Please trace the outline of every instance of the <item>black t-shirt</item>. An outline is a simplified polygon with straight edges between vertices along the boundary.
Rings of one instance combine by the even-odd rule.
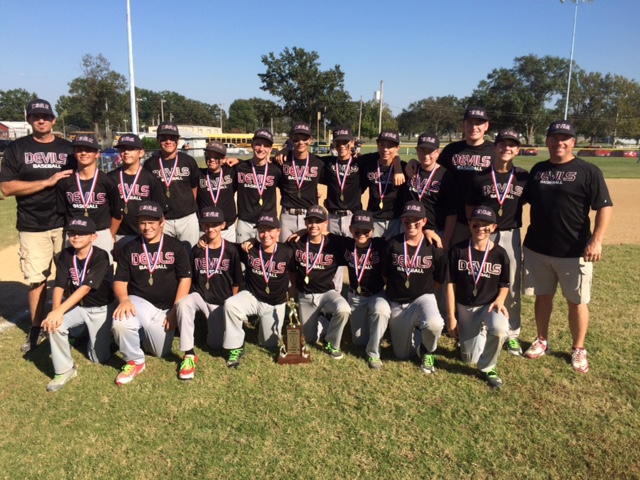
[[[126,244],[119,258],[115,277],[115,281],[128,282],[128,293],[145,299],[158,308],[165,310],[171,308],[174,303],[179,281],[183,278],[191,278],[192,274],[189,256],[182,243],[177,239],[167,235],[163,235],[164,241],[163,249],[158,259],[158,253],[160,242],[147,245],[150,259],[145,255],[143,247],[143,240],[141,236]],[[149,283],[150,275],[148,265],[157,261],[156,266],[153,272],[153,285]]]
[[[495,172],[496,181],[499,195],[504,201],[502,208],[502,215],[500,215],[500,208],[492,175],[492,169],[488,168],[476,175],[469,188],[466,204],[473,206],[485,205],[492,208],[497,216],[499,230],[509,230],[522,227],[522,210],[525,202],[524,191],[529,175],[527,171],[519,167],[514,167],[514,174],[505,198],[504,195],[512,172],[503,173]]]
[[[246,222],[255,223],[261,215],[271,215],[277,218],[277,195],[276,191],[282,176],[282,170],[277,166],[268,162],[263,166],[255,166],[251,160],[242,161],[236,165],[236,182],[237,196],[238,218]],[[260,204],[260,188],[264,188],[262,198],[262,204]]]
[[[327,197],[324,204],[328,211],[332,212],[336,210],[349,210],[353,212],[362,209],[361,198],[362,191],[360,185],[360,158],[352,159],[348,170],[349,160],[344,161],[334,156],[320,157],[324,164],[324,175],[320,182],[327,185]],[[341,182],[344,187],[341,192]]]
[[[474,283],[474,277],[480,269],[485,252],[472,248],[471,253],[473,269],[476,273],[472,274],[469,264],[468,246],[470,242],[466,240],[455,245],[450,249],[447,274],[447,283],[455,283],[455,298],[457,303],[468,306],[478,306],[490,304],[497,298],[500,288],[509,287],[509,259],[505,249],[496,244],[489,250],[483,270],[476,287]],[[473,295],[474,288],[477,288],[477,295]]]
[[[209,264],[208,273],[211,277],[207,279],[206,250],[196,245],[192,250],[193,262],[193,275],[192,290],[200,294],[207,303],[215,305],[222,305],[225,300],[233,295],[232,285],[242,285],[243,277],[239,254],[236,245],[223,239],[224,245],[224,255],[218,268],[222,247],[215,249],[209,249]]]
[[[166,214],[168,206],[164,187],[156,177],[146,169],[140,167],[138,178],[136,184],[131,188],[136,175],[125,174],[121,167],[108,173],[108,175],[117,185],[119,194],[123,204],[125,205],[123,219],[117,232],[118,235],[140,235],[136,217],[139,205],[142,201],[154,201],[161,205]],[[124,199],[125,191],[129,201],[125,204]],[[122,182],[121,179],[120,172],[122,172]]]
[[[429,244],[426,238],[422,243],[419,252],[415,253],[418,247],[408,245],[408,259],[405,258],[404,249],[404,234],[399,234],[388,241],[384,272],[387,282],[386,295],[389,300],[400,303],[410,303],[422,295],[435,293],[436,282],[442,284],[444,279],[446,267],[446,258],[443,250]],[[413,266],[408,277],[407,275],[408,265],[412,262]],[[409,288],[405,285],[409,279]]]
[[[85,212],[84,202],[89,201],[86,205],[86,211],[95,224],[98,231],[109,228],[111,224],[111,218],[120,218],[123,214],[123,205],[117,185],[110,176],[98,169],[96,171],[97,177],[93,194],[89,195],[94,179],[80,180],[81,192],[78,186],[76,173],[65,179],[58,181],[56,188],[56,192],[58,213],[65,214],[68,219],[74,216],[82,216]]]
[[[200,212],[205,208],[215,206],[222,209],[227,227],[235,223],[237,217],[235,200],[234,195],[236,189],[235,178],[235,172],[233,168],[224,165],[218,173],[212,173],[207,169],[200,169],[200,176],[197,194],[197,205]]]
[[[330,233],[323,236],[324,240],[324,244],[321,256],[318,256],[321,244],[309,243],[309,257],[308,262],[306,251],[308,235],[303,236],[296,242],[290,243],[294,251],[295,265],[295,270],[297,274],[296,285],[299,292],[306,293],[324,293],[330,290],[335,290],[333,279],[339,266],[347,264],[344,258],[344,237]],[[313,267],[307,275],[307,264],[309,268]],[[307,284],[305,278],[308,274],[309,280]]]
[[[196,212],[197,208],[195,199],[193,195],[192,189],[198,187],[200,175],[198,166],[194,158],[180,151],[177,155],[177,165],[175,158],[171,160],[161,160],[158,152],[144,162],[143,166],[154,174],[160,181],[165,189],[169,208],[165,218],[172,220],[182,218]],[[172,171],[176,166],[173,177],[171,180]],[[170,187],[165,186],[167,181],[170,183]],[[163,170],[159,169],[162,162]],[[161,174],[164,170],[164,176]]]
[[[402,212],[404,196],[404,185],[396,187],[394,184],[394,173],[393,162],[388,166],[384,166],[379,163],[379,153],[374,153],[361,156],[362,161],[360,170],[361,174],[361,186],[363,190],[369,189],[369,201],[367,210],[373,213],[374,218],[381,220],[390,220],[394,218],[399,218]],[[380,208],[380,203],[383,198],[383,209]],[[378,174],[378,166],[379,167],[381,179]],[[403,169],[406,165],[402,162]]]
[[[305,171],[307,164],[307,160],[297,160],[293,161],[293,153],[289,152],[287,159],[282,166],[275,164],[282,172],[282,176],[280,180],[281,206],[284,208],[305,209],[318,204],[318,185],[320,180],[324,174],[324,163],[312,154],[308,152],[308,166]],[[297,181],[302,183],[299,190]],[[300,191],[301,198],[297,198]]]
[[[56,173],[64,170],[75,169],[77,165],[70,142],[56,137],[49,143],[39,143],[30,135],[21,138],[9,144],[5,151],[0,170],[0,183],[16,180],[23,181],[39,181],[48,179]],[[17,230],[25,232],[41,232],[64,226],[64,216],[57,211],[55,189],[55,185],[33,194],[16,196],[17,208]]]
[[[420,201],[425,206],[427,222],[427,228],[443,231],[445,227],[446,217],[452,215],[456,214],[455,199],[456,191],[455,180],[452,173],[442,166],[437,165],[435,172],[431,171],[426,171],[420,168],[417,175],[412,178],[407,177],[406,181],[405,196],[403,203],[413,200]],[[431,181],[429,183],[429,178],[432,173]]]
[[[76,262],[78,271],[74,268],[73,259],[76,250],[72,247],[63,249],[56,263],[56,273],[55,286],[62,288],[71,295],[81,286],[87,286],[91,288],[90,292],[84,296],[79,305],[86,307],[98,307],[110,304],[114,298],[111,283],[112,277],[110,273],[111,267],[107,252],[93,245],[93,252],[91,256]],[[84,272],[84,278],[80,285],[80,280],[88,258],[89,263]]]
[[[385,285],[383,275],[383,269],[385,262],[387,243],[384,238],[375,237],[371,239],[371,249],[367,263],[360,284],[362,294],[369,295],[374,295],[383,290]],[[358,285],[354,262],[354,254],[355,240],[352,238],[344,238],[343,242],[345,247],[344,256],[349,275],[349,284],[352,289],[356,290]],[[358,272],[360,272],[368,251],[368,247],[358,248],[356,253],[358,260]]]
[[[591,235],[589,212],[591,208],[595,210],[613,205],[602,173],[598,167],[577,157],[564,164],[554,164],[549,161],[537,163],[531,170],[529,180],[525,189],[525,198],[531,205],[530,213],[531,219],[523,245],[536,252],[554,257],[575,258],[581,257],[584,249]]]
[[[486,141],[482,144],[478,146],[471,146],[467,144],[465,139],[448,145],[443,149],[438,159],[438,163],[452,172],[455,179],[457,192],[455,197],[458,216],[457,222],[467,224],[467,218],[465,209],[467,193],[475,174],[491,166],[494,154],[494,145]]]
[[[263,252],[262,259],[264,263],[264,271],[260,258],[260,243],[253,246],[247,255],[242,249],[238,249],[242,261],[245,265],[245,285],[247,290],[260,301],[272,305],[278,305],[286,302],[289,285],[289,272],[294,270],[293,250],[288,244],[278,243],[274,253]],[[266,292],[267,285],[264,279],[266,269],[268,280],[269,293]]]

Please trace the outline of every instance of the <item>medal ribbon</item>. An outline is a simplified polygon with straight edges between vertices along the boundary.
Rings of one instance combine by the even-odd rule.
[[[142,170],[142,166],[139,166],[132,183],[127,194],[127,185],[124,181],[123,172],[122,170],[119,172],[120,182],[122,189],[123,198],[125,205],[128,205],[129,200],[131,196],[138,181],[138,179]]]
[[[323,251],[325,240],[325,235],[322,235],[322,239],[317,255],[309,269],[310,247],[310,239],[311,238],[307,237],[306,246],[306,255],[305,270],[306,276],[309,276],[309,273],[313,270],[319,259]]]
[[[160,259],[163,247],[164,238],[164,234],[163,234],[159,243],[159,247],[157,252],[157,256],[155,261],[152,266],[151,261],[151,256],[149,255],[146,240],[143,239],[142,246],[145,254],[146,260],[147,265],[150,277],[154,272]]]
[[[262,197],[266,187],[267,176],[268,170],[268,166],[269,162],[265,163],[265,168],[263,180],[262,185],[260,185],[260,184],[256,170],[253,162],[251,162],[251,166],[256,186],[257,189],[260,197]]]
[[[405,267],[404,269],[408,280],[410,276],[414,269],[414,265],[416,262],[417,257],[424,240],[424,235],[421,235],[421,239],[419,245],[418,245],[414,254],[413,259],[410,258],[408,251],[408,245],[406,239],[406,234],[405,234],[403,243],[405,263]]]
[[[275,263],[274,259],[277,251],[277,244],[276,244],[273,252],[269,261],[269,267],[268,271],[264,264],[263,255],[263,249],[261,244],[259,250],[259,260],[260,260],[263,277],[266,285],[268,287],[271,272]]]
[[[304,183],[305,178],[308,172],[310,155],[308,153],[307,156],[306,161],[303,173],[301,177],[298,176],[295,161],[295,157],[292,152],[292,163],[295,180],[297,186],[299,191],[300,192]]]
[[[468,250],[468,257],[469,265],[474,283],[475,290],[476,289],[483,270],[488,256],[489,248],[491,242],[489,240],[487,243],[481,264],[477,274],[475,273],[473,265],[472,250],[472,243],[469,239]]]
[[[215,275],[219,272],[222,261],[225,253],[226,243],[224,239],[222,239],[220,254],[218,260],[215,270],[211,273],[209,252],[210,250],[209,246],[206,247],[205,252],[206,274],[207,280],[209,280]]]
[[[505,201],[514,177],[515,167],[513,167],[510,173],[508,181],[506,185],[505,190],[502,196],[501,196],[498,188],[498,184],[495,172],[494,166],[492,164],[491,171],[492,179],[494,187],[496,194],[496,198],[501,208]]]
[[[223,181],[223,171],[221,167],[219,175],[218,180],[215,196],[214,193],[214,188],[211,182],[210,172],[208,170],[206,179],[209,189],[210,195],[215,207],[217,205],[218,199],[220,195],[222,188],[221,188]]]
[[[358,262],[357,245],[354,246],[354,268],[358,284],[359,286],[362,279],[372,251],[372,242],[370,242],[363,262],[360,266],[361,270],[358,272],[359,265],[358,267]]]
[[[384,188],[382,191],[382,174],[380,170],[380,164],[379,159],[377,165],[378,181],[378,188],[380,200],[383,201],[388,189],[390,179],[393,171],[393,166],[388,170]]]
[[[178,160],[178,155],[176,155],[169,179],[167,179],[164,169],[161,156],[160,158],[159,156],[159,163],[161,175],[163,179],[166,186],[167,190],[169,189],[174,177],[177,168]]]
[[[428,191],[432,181],[434,175],[439,167],[437,163],[434,168],[425,182],[424,187],[420,191],[421,183],[419,173],[416,177],[417,185],[417,189],[420,202]]]
[[[79,173],[75,174],[78,190],[81,196],[82,204],[86,212],[92,203],[91,200],[96,184],[98,176],[98,171],[96,168],[89,192],[85,195],[82,189]]]
[[[77,254],[74,254],[72,259],[73,265],[78,281],[78,286],[82,286],[90,260],[92,257],[94,251],[92,245],[87,256],[81,274],[77,265]]]
[[[341,195],[343,194],[346,183],[347,177],[349,176],[350,168],[353,158],[351,155],[350,158],[347,164],[345,171],[345,173],[341,180],[338,160],[336,159],[335,167],[337,180],[340,190]]]

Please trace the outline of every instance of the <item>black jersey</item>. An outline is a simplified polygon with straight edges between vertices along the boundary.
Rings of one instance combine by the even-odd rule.
[[[407,245],[407,256],[404,251],[404,234],[400,234],[389,240],[384,270],[387,281],[386,295],[389,300],[400,303],[411,303],[423,294],[435,294],[436,283],[443,284],[446,268],[446,259],[443,250],[432,245],[425,239],[420,246],[419,252],[416,246]]]
[[[457,303],[468,306],[478,306],[490,304],[496,299],[501,288],[509,287],[509,259],[505,249],[495,243],[489,251],[477,284],[474,284],[474,276],[478,275],[485,252],[471,248],[471,255],[471,266],[470,266],[468,250],[469,241],[465,240],[453,246],[449,252],[447,276],[447,283],[455,284],[455,298]],[[476,288],[477,294],[473,295]]]
[[[232,285],[242,285],[243,277],[239,254],[236,245],[223,239],[224,251],[221,259],[222,248],[212,249],[208,248],[208,258],[209,262],[207,267],[207,250],[196,246],[192,248],[193,266],[193,275],[192,290],[200,294],[207,303],[217,305],[222,305],[226,299],[232,296]]]
[[[531,206],[530,212],[531,220],[523,245],[536,252],[554,257],[575,258],[581,257],[591,234],[589,212],[591,208],[595,210],[613,205],[602,173],[598,167],[577,157],[563,164],[556,164],[546,161],[538,163],[532,168],[525,192],[525,197]]]
[[[288,156],[283,165],[278,167],[282,172],[282,176],[280,180],[281,206],[284,208],[305,209],[318,204],[318,185],[320,180],[324,174],[324,163],[312,154],[308,153],[307,159],[303,160],[294,159],[293,153],[289,152]]]
[[[70,142],[56,137],[50,143],[39,143],[30,135],[13,141],[5,150],[0,171],[0,183],[16,180],[23,181],[39,181],[48,179],[56,173],[65,170],[75,169],[77,165]],[[64,226],[64,216],[58,212],[56,202],[55,185],[33,194],[16,196],[17,210],[17,230],[24,232],[41,232]]]
[[[148,170],[140,167],[139,175],[136,181],[136,174],[131,175],[124,172],[123,168],[121,167],[108,173],[108,175],[117,185],[119,194],[123,204],[124,212],[123,219],[117,232],[118,235],[136,235],[140,234],[136,217],[139,204],[144,201],[155,201],[160,205],[165,213],[168,211],[168,206],[164,187],[156,177]]]
[[[97,230],[103,230],[110,227],[112,218],[121,218],[123,214],[123,205],[117,185],[111,177],[97,168],[93,192],[90,191],[95,179],[80,180],[76,172],[69,177],[58,182],[56,188],[56,192],[58,213],[65,214],[67,218],[87,214],[95,223]]]
[[[362,163],[360,168],[361,176],[361,186],[363,190],[369,189],[369,201],[367,210],[371,212],[376,220],[390,220],[394,218],[399,218],[402,212],[404,196],[403,191],[406,185],[394,186],[394,168],[392,163],[388,166],[383,166],[379,161],[379,153],[365,154],[361,158]],[[402,162],[403,169],[406,165]]]
[[[198,187],[200,175],[198,166],[194,158],[180,151],[175,159],[169,160],[161,159],[159,153],[156,153],[144,162],[143,166],[153,173],[161,182],[165,190],[169,207],[166,218],[170,220],[182,218],[196,212],[197,207],[192,189]]]
[[[504,173],[494,172],[496,181],[494,184],[491,167],[482,171],[473,179],[468,192],[466,203],[473,206],[485,205],[492,208],[497,215],[497,222],[499,230],[509,230],[522,227],[522,210],[525,202],[524,191],[529,175],[527,171],[519,167],[513,167],[513,177],[510,172]],[[505,201],[501,207],[498,200],[498,196]]]
[[[294,251],[295,263],[295,270],[297,274],[296,285],[299,292],[306,293],[324,293],[330,290],[335,290],[333,279],[339,266],[347,264],[344,258],[344,237],[330,233],[323,236],[324,244],[320,253],[321,243],[315,244],[309,242],[309,254],[307,258],[307,235],[302,236],[298,241],[290,243]],[[308,275],[308,282],[304,280]]]
[[[456,192],[455,180],[453,174],[444,167],[438,165],[431,171],[426,171],[420,168],[414,178],[406,178],[406,187],[404,190],[405,195],[403,203],[414,200],[422,203],[425,207],[427,222],[427,228],[443,231],[445,227],[446,217],[452,215],[456,214],[455,198]]]
[[[385,285],[383,275],[383,269],[385,262],[387,243],[384,238],[375,237],[371,239],[370,245],[371,249],[369,253],[369,247],[356,248],[355,256],[357,254],[358,273],[360,273],[368,252],[369,256],[363,272],[360,283],[356,276],[354,257],[355,239],[351,238],[344,238],[344,257],[348,268],[349,278],[349,284],[352,289],[357,290],[358,284],[361,288],[361,293],[368,296],[376,294],[383,290]]]
[[[236,188],[235,176],[235,170],[234,168],[223,165],[218,173],[213,173],[206,169],[200,169],[200,176],[197,194],[197,203],[200,213],[204,208],[214,206],[220,208],[223,212],[225,221],[227,226],[232,226],[235,222],[237,217],[235,200],[234,196]]]
[[[143,248],[143,238],[139,236],[124,246],[118,262],[115,281],[128,282],[128,295],[136,295],[148,301],[159,309],[170,309],[174,303],[179,281],[183,278],[192,278],[189,255],[180,241],[173,237],[163,234],[163,249],[159,252],[160,242],[147,245],[148,257]],[[149,264],[156,267],[151,275],[149,271]],[[152,275],[153,284],[149,283]]]
[[[327,185],[327,196],[324,205],[329,212],[333,212],[336,210],[348,210],[353,212],[362,209],[361,199],[360,172],[360,158],[354,158],[344,161],[334,156],[319,157],[324,164],[324,173],[321,183]]]
[[[75,248],[71,247],[63,249],[56,263],[56,271],[55,286],[64,289],[70,296],[81,286],[87,286],[92,289],[78,304],[85,307],[100,307],[110,304],[113,300],[111,267],[107,252],[93,245],[92,255],[82,260],[78,259],[74,265]],[[84,279],[82,277],[84,271]]]
[[[237,197],[238,219],[255,224],[261,215],[271,215],[277,218],[277,195],[276,191],[282,175],[281,169],[277,166],[268,162],[263,166],[257,166],[250,160],[242,161],[235,167],[236,171],[236,181]]]
[[[247,290],[260,301],[272,305],[278,305],[286,302],[289,285],[289,273],[294,270],[293,250],[288,244],[278,243],[274,253],[263,253],[261,261],[260,254],[260,243],[251,248],[248,254],[241,249],[238,250],[241,258],[246,267],[245,272],[245,285]],[[268,285],[265,281],[266,276],[268,280]]]

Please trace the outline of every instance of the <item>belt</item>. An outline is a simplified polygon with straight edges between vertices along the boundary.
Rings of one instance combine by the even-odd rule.
[[[328,213],[339,216],[348,216],[352,215],[352,211],[348,210],[332,210]]]
[[[350,288],[349,291],[352,295],[355,295],[363,297],[369,297],[373,296],[373,294],[366,292],[358,293],[356,289]]]
[[[288,208],[284,208],[285,212],[294,215],[299,215],[306,214],[308,210],[304,209]]]

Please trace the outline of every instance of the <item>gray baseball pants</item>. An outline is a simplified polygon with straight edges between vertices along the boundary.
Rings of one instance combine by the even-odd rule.
[[[187,242],[192,247],[196,245],[200,236],[197,214],[195,212],[179,219],[165,220],[164,233],[174,237],[183,242]]]
[[[244,242],[249,240],[258,238],[258,234],[257,229],[255,223],[248,222],[240,219],[239,218],[237,222],[236,233],[236,242],[240,244]]]
[[[502,347],[509,334],[509,321],[503,314],[488,310],[489,305],[475,306],[468,306],[457,304],[459,340],[462,360],[471,364],[477,364],[478,369],[484,372],[488,371],[495,367]],[[486,333],[482,328],[482,324],[486,325]]]
[[[509,288],[509,293],[505,302],[505,306],[509,314],[509,339],[518,338],[521,328],[521,290],[522,268],[522,250],[520,228],[506,231],[497,231],[490,239],[505,249],[508,255],[510,263],[509,274],[510,287]]]
[[[329,231],[334,234],[350,238],[351,236],[349,229],[352,217],[352,213],[348,215],[342,216],[330,213],[329,214]]]
[[[194,292],[180,299],[176,307],[177,319],[180,331],[179,347],[181,351],[188,351],[194,348],[195,317],[198,312],[204,313],[207,318],[207,345],[214,349],[221,349],[223,344],[223,340],[225,324],[223,308],[221,306],[207,303],[198,292]]]
[[[374,220],[374,237],[382,237],[388,240],[389,239],[403,232],[402,223],[400,219],[382,220]]]
[[[419,346],[414,339],[414,332],[416,328],[420,331],[422,343],[430,354],[436,350],[438,340],[444,326],[444,321],[438,309],[437,302],[434,294],[423,294],[412,302],[407,304],[390,301],[391,315],[389,323],[392,344],[395,356],[400,359],[407,359],[413,357],[418,351]]]
[[[306,224],[304,218],[306,214],[295,215],[288,213],[283,209],[281,213],[280,221],[281,223],[281,230],[280,241],[285,242],[293,234],[299,231],[299,230],[306,229]]]
[[[348,302],[351,307],[351,314],[350,319],[353,344],[358,347],[365,347],[366,354],[371,357],[380,359],[380,344],[383,336],[387,328],[391,314],[390,306],[382,292],[370,297],[365,297],[349,292],[348,297]]]
[[[349,304],[336,290],[331,290],[327,292],[315,294],[311,293],[307,294],[300,292],[298,294],[299,307],[302,330],[308,344],[316,344],[322,337],[324,333],[325,342],[330,342],[334,348],[339,349],[344,328],[348,322],[351,311]],[[327,325],[323,324],[319,317],[324,312],[331,314],[331,318]]]

